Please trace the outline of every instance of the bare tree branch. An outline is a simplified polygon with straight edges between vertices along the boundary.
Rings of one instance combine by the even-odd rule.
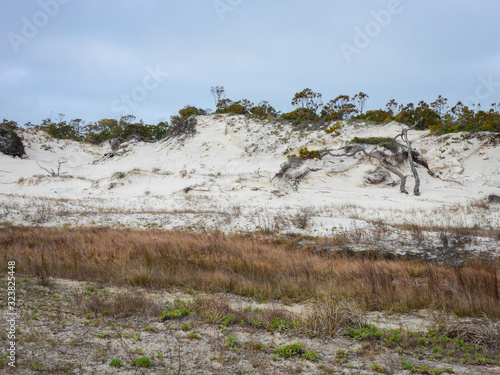
[[[42,169],[46,171],[51,177],[60,176],[61,173],[60,170],[62,164],[67,163],[67,161],[60,161],[58,158],[58,166],[57,171],[56,173],[53,169],[49,170],[47,168],[43,167],[36,161],[36,164]],[[67,172],[62,172],[65,173]]]
[[[52,176],[55,176],[55,172],[53,170],[49,171],[49,170],[43,167],[36,161],[36,163],[40,168],[44,170]]]

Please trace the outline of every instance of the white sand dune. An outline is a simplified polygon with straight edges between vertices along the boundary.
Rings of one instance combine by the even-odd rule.
[[[424,131],[409,131],[413,147],[421,153],[439,178],[431,177],[423,167],[418,168],[422,182],[420,196],[412,196],[413,180],[409,167],[402,172],[408,175],[408,195],[399,193],[399,185],[369,185],[363,182],[364,175],[377,167],[378,162],[367,157],[349,158],[326,158],[305,162],[311,171],[300,183],[297,190],[281,189],[270,181],[291,154],[306,146],[311,150],[326,148],[340,151],[354,137],[395,137],[400,131],[400,124],[392,123],[386,125],[344,124],[337,137],[319,130],[294,131],[291,125],[257,121],[241,116],[198,116],[195,135],[188,137],[167,139],[153,143],[131,141],[122,145],[112,156],[109,144],[91,145],[65,140],[57,140],[38,130],[20,130],[28,157],[23,160],[0,154],[0,222],[11,224],[62,226],[103,226],[176,229],[219,229],[225,231],[252,231],[262,229],[292,231],[325,236],[334,235],[339,228],[362,227],[377,222],[393,225],[404,224],[449,227],[479,227],[492,230],[500,228],[500,205],[487,202],[488,195],[500,195],[500,147],[491,133],[434,136]],[[42,168],[57,170],[58,161],[62,161],[60,177],[51,177]],[[308,216],[305,228],[290,219]]]

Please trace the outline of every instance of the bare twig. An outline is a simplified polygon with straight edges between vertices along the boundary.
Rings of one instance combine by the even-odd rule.
[[[112,322],[108,322],[108,326],[114,331],[117,333],[114,336],[114,338],[124,350],[129,358],[131,364],[135,363],[135,360],[129,347],[125,342],[123,337],[122,330],[119,328],[114,324]],[[145,373],[141,368],[137,367],[135,372],[139,371],[142,375],[146,375]]]
[[[57,171],[56,173],[53,169],[49,170],[48,169],[43,167],[36,161],[36,164],[42,169],[46,171],[51,177],[60,176],[61,173],[60,170],[62,164],[67,163],[67,161],[60,161],[58,158],[58,166]],[[62,172],[65,173],[67,172]]]

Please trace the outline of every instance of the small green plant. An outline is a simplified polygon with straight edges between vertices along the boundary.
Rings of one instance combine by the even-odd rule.
[[[101,339],[105,339],[110,337],[110,334],[106,332],[102,332],[98,334],[97,337]]]
[[[339,129],[341,128],[342,122],[340,121],[338,121],[333,124],[333,125],[328,128],[324,130],[327,134],[331,134],[338,135],[340,134]]]
[[[140,355],[144,354],[144,350],[140,348],[136,349],[132,352],[135,354],[139,354]]]
[[[318,361],[319,357],[318,353],[314,351],[307,351],[302,355],[302,359],[312,361],[310,362],[314,362]]]
[[[275,353],[276,352],[278,357],[288,359],[286,358],[291,358],[300,355],[304,353],[304,351],[303,347],[301,343],[296,343],[287,345],[283,346],[280,346],[275,349]]]
[[[115,358],[113,359],[112,359],[109,365],[110,367],[114,367],[118,368],[123,366],[123,362],[119,358]]]
[[[315,150],[309,151],[307,147],[305,147],[300,149],[299,150],[299,157],[302,159],[316,159],[314,158],[320,159],[321,157],[319,153],[319,150]]]
[[[342,349],[338,349],[336,352],[336,356],[335,359],[337,363],[344,362],[348,361],[347,360],[347,354],[346,350]]]
[[[221,323],[223,327],[226,327],[235,320],[234,315],[230,314],[231,315],[228,315],[223,318],[222,317]]]
[[[180,329],[185,332],[191,330],[192,328],[190,324],[186,323],[185,323],[181,325]]]
[[[91,294],[96,292],[94,291],[96,291],[94,287],[90,286],[85,286],[85,294]]]
[[[379,330],[376,326],[368,324],[358,329],[349,328],[343,333],[347,336],[357,339],[373,339],[377,340],[383,337],[384,335],[384,331]]]
[[[415,365],[413,363],[406,361],[402,363],[402,369],[404,370],[408,370],[412,372],[415,370]]]
[[[266,328],[271,331],[280,331],[284,329],[291,329],[295,328],[297,324],[294,322],[289,322],[278,317],[279,318],[274,318],[273,320]]]
[[[186,338],[191,339],[200,339],[200,335],[198,333],[194,332],[191,332],[186,334]]]
[[[480,353],[476,353],[474,357],[474,359],[477,364],[484,365],[488,363],[488,359],[482,354]]]
[[[173,305],[171,306],[167,306],[163,311],[161,316],[161,320],[164,321],[184,316],[187,316],[192,314],[192,312],[185,301],[179,299],[175,299]]]
[[[253,319],[255,320],[252,320],[251,324],[257,327],[260,327],[264,325],[263,321],[258,319]]]
[[[150,325],[146,327],[145,326],[144,330],[149,332],[153,332],[155,331],[155,327]]]
[[[371,370],[376,372],[377,373],[385,373],[386,369],[383,367],[375,363],[370,366],[370,368]]]
[[[388,338],[387,336],[384,340],[388,346],[392,347],[397,345],[398,344],[402,341],[402,336],[400,332],[396,330],[388,330],[387,332]]]
[[[230,334],[226,339],[226,346],[230,348],[232,348],[236,346],[236,339],[233,334]]]
[[[30,366],[33,371],[40,372],[44,370],[45,366],[45,365],[41,363],[35,362],[36,363],[32,363],[31,366]]]
[[[138,360],[131,361],[131,365],[134,366],[142,368],[147,368],[151,367],[152,363],[151,359],[149,357],[145,356],[137,359]]]
[[[89,320],[92,319],[94,319],[96,315],[95,314],[94,312],[88,312],[85,314],[85,318]]]

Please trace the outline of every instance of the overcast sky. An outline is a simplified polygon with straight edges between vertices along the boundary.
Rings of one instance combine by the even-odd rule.
[[[382,108],[392,98],[401,103],[435,100],[441,93],[454,105],[457,101],[480,102],[485,110],[494,102],[500,102],[500,0],[385,0],[381,1],[321,0],[0,0],[0,117],[19,122],[39,123],[52,114],[65,113],[67,119],[80,118],[90,121],[130,114],[149,123],[167,120],[181,108],[189,104],[204,108],[215,108],[210,86],[223,85],[230,100],[248,99],[256,103],[267,99],[278,111],[287,112],[293,109],[290,103],[295,93],[307,87],[322,94],[324,103],[341,94],[353,95],[361,91],[369,94],[368,109]]]

